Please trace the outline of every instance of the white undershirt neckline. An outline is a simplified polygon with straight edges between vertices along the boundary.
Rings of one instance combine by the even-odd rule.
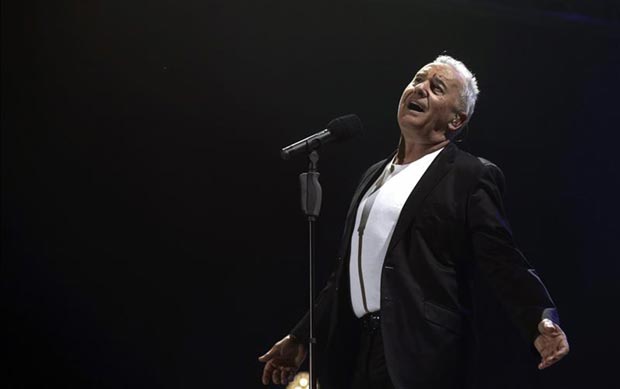
[[[441,152],[442,148],[426,155],[408,164],[396,165],[393,161],[386,165],[381,175],[366,192],[359,204],[354,228],[351,238],[349,269],[351,288],[351,300],[354,312],[358,318],[368,313],[380,310],[380,295],[381,273],[387,249],[402,208],[413,190],[434,159]]]

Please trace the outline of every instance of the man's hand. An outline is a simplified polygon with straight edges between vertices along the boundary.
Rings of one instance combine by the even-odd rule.
[[[288,335],[278,342],[265,354],[257,359],[265,364],[262,377],[262,383],[267,386],[271,380],[275,384],[286,384],[293,379],[295,374],[305,359],[307,354],[305,346],[290,335]]]
[[[569,352],[569,346],[566,335],[558,325],[549,319],[543,319],[538,326],[539,336],[535,339],[534,344],[540,354],[542,359],[538,367],[541,370],[550,366],[557,362]]]

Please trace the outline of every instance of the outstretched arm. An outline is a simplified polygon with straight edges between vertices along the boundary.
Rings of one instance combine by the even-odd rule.
[[[470,196],[468,204],[468,226],[470,231],[476,264],[481,273],[488,282],[526,339],[534,344],[542,359],[538,367],[543,369],[557,362],[569,352],[567,337],[559,326],[559,318],[555,305],[541,280],[514,243],[503,205],[504,176],[500,169],[491,163],[485,163],[477,184]]]

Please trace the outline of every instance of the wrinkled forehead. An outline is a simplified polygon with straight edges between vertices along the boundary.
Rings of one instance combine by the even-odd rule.
[[[425,78],[429,78],[436,77],[440,79],[446,83],[452,85],[461,86],[463,83],[462,77],[460,75],[452,66],[446,64],[438,63],[429,63],[423,67],[417,72],[415,76],[425,76]]]

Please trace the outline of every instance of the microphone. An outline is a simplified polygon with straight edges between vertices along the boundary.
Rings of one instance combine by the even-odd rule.
[[[340,142],[350,138],[362,132],[362,123],[358,116],[354,114],[349,114],[337,118],[330,121],[327,125],[325,129],[310,136],[285,147],[281,151],[281,157],[286,160],[298,154],[305,153],[309,153],[323,145],[332,142]]]

